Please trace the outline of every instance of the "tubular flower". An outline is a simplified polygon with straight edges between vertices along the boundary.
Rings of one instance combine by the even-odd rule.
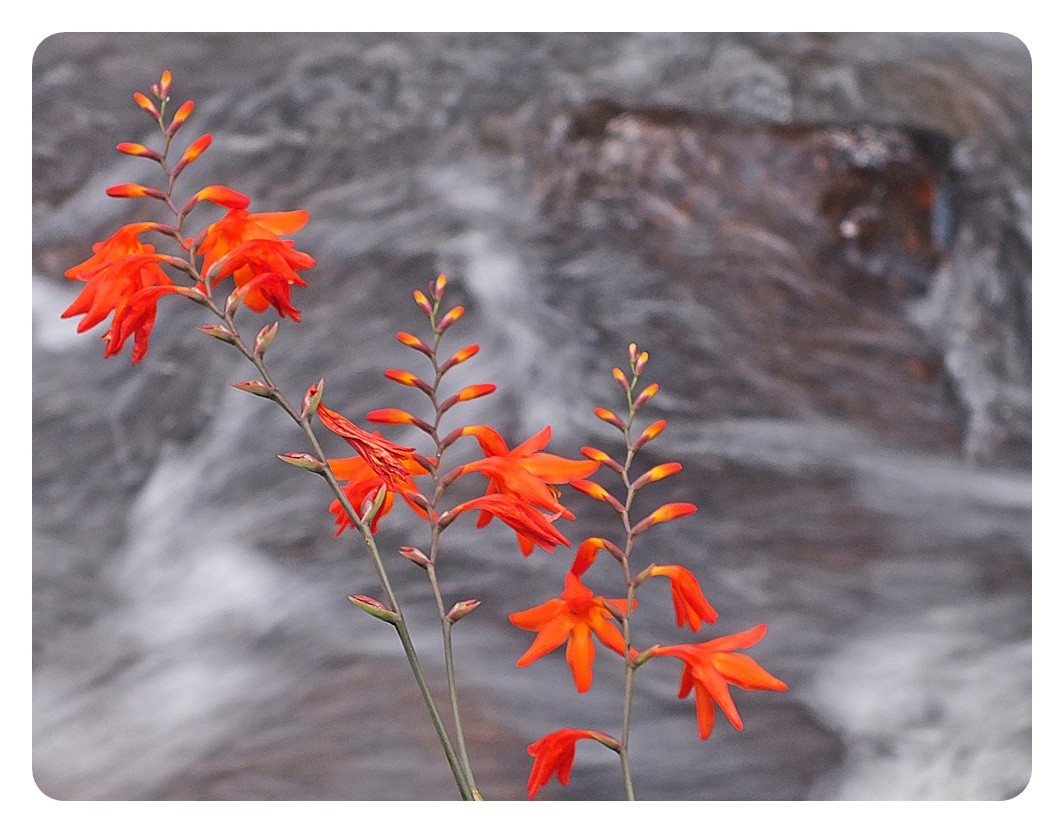
[[[698,644],[661,647],[655,649],[654,656],[664,655],[679,658],[685,663],[681,678],[678,696],[685,699],[694,688],[700,736],[704,740],[710,736],[714,723],[714,703],[719,706],[735,728],[741,730],[743,725],[728,688],[729,684],[745,689],[787,690],[788,686],[764,670],[756,661],[746,655],[731,653],[737,649],[749,647],[761,641],[768,626],[761,624],[749,630]]]
[[[317,408],[317,414],[326,428],[344,438],[358,453],[372,471],[392,490],[403,494],[414,493],[418,491],[410,476],[409,466],[412,462],[412,455],[415,449],[399,445],[384,438],[378,433],[367,432],[337,413],[320,404]]]
[[[480,509],[482,519],[486,513],[489,518],[496,517],[515,531],[522,554],[527,557],[537,545],[551,553],[556,545],[571,546],[571,542],[552,526],[550,517],[510,495],[490,494],[461,504],[450,511],[451,516],[455,516],[474,509]]]
[[[334,475],[339,481],[348,481],[343,489],[353,508],[357,511],[368,501],[375,499],[380,489],[385,489],[386,493],[380,508],[371,521],[370,531],[375,534],[380,520],[390,511],[394,503],[395,492],[383,478],[360,456],[328,460],[328,464]],[[328,509],[336,516],[335,521],[337,526],[336,537],[349,528],[355,527],[353,521],[338,500],[334,500]],[[411,458],[407,458],[403,463],[410,475],[415,476],[428,473],[426,469]],[[426,517],[425,510],[404,496],[411,508],[422,517]]]
[[[152,223],[138,223],[124,226],[108,239],[93,246],[93,256],[64,273],[69,279],[84,281],[87,285],[60,317],[84,316],[77,326],[77,332],[83,332],[100,323],[110,314],[114,314],[110,331],[104,337],[107,342],[105,357],[118,353],[128,335],[135,335],[133,363],[139,362],[147,352],[149,335],[154,322],[155,302],[160,294],[173,291],[173,282],[158,264],[167,257],[155,252],[154,247],[140,242],[139,235],[157,227]],[[153,287],[151,294],[141,292]]]
[[[249,286],[243,303],[257,312],[264,312],[270,304],[283,316],[287,315],[298,321],[300,313],[289,304],[290,285],[307,285],[295,270],[313,267],[316,262],[311,256],[296,250],[293,241],[281,239],[280,235],[294,233],[304,226],[310,215],[305,211],[278,212],[251,214],[243,206],[231,208],[223,218],[207,227],[196,251],[204,257],[202,270],[206,275],[217,265],[218,270],[214,280],[215,284],[231,274],[238,288]]]
[[[670,581],[677,626],[681,628],[688,624],[693,631],[698,631],[704,622],[712,624],[717,620],[718,614],[705,598],[697,579],[689,570],[680,566],[661,566],[653,565],[648,572],[652,576],[666,576]]]
[[[551,438],[551,428],[547,426],[527,441],[510,450],[500,435],[492,428],[480,424],[463,428],[462,434],[476,437],[485,455],[482,459],[458,468],[459,475],[477,471],[484,475],[489,481],[486,495],[501,494],[510,496],[553,515],[570,519],[574,517],[558,500],[557,484],[569,483],[587,477],[598,468],[598,462],[569,460],[553,454],[541,453]],[[477,521],[478,528],[490,522],[490,513],[484,510]]]
[[[604,645],[624,656],[625,650],[624,638],[611,620],[611,615],[602,596],[595,596],[574,573],[568,573],[565,580],[565,588],[560,598],[552,599],[536,607],[509,615],[510,622],[521,629],[539,631],[530,648],[515,662],[518,667],[525,667],[549,653],[568,640],[566,655],[578,692],[587,692],[592,684],[592,668],[595,655],[595,648],[591,638],[593,632]],[[608,602],[622,611],[627,611],[627,599],[612,599]]]
[[[560,784],[564,786],[568,784],[575,757],[575,745],[579,740],[588,739],[595,740],[613,749],[619,748],[618,742],[610,736],[593,731],[570,728],[564,728],[546,735],[527,747],[527,752],[535,758],[527,784],[528,797],[531,801],[541,788],[547,784],[555,774]]]

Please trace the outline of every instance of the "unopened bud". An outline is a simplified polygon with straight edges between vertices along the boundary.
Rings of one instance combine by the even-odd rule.
[[[141,144],[135,143],[124,142],[117,145],[116,149],[123,154],[151,159],[159,162],[162,158],[161,154]]]
[[[659,390],[659,385],[655,383],[646,387],[633,402],[633,410],[637,410],[647,403]]]
[[[273,398],[277,391],[271,386],[256,380],[240,382],[233,383],[231,387],[265,398]]]
[[[363,524],[370,525],[378,514],[388,494],[388,489],[382,485],[376,491],[372,496],[368,496],[363,502],[361,507],[362,515],[361,519]]]
[[[609,410],[601,407],[596,407],[594,410],[595,415],[600,419],[616,427],[621,430],[625,430],[625,424],[616,414]]]
[[[204,293],[198,289],[193,287],[175,287],[173,291],[177,294],[189,299],[200,305],[206,305],[208,300]]]
[[[172,74],[169,70],[165,70],[162,74],[158,87],[160,99],[164,100],[168,98],[172,81]]]
[[[441,318],[436,327],[436,331],[441,334],[451,327],[454,323],[458,321],[464,313],[464,307],[458,306],[452,309]]]
[[[428,315],[433,315],[433,307],[424,293],[419,290],[414,290],[413,295],[416,304]]]
[[[143,93],[135,92],[132,97],[138,106],[154,118],[158,120],[161,117],[159,111],[153,102],[146,96]]]
[[[229,344],[237,344],[237,338],[233,332],[224,326],[216,325],[201,325],[198,330],[212,337]]]
[[[638,450],[648,442],[657,437],[663,431],[666,426],[666,420],[659,420],[646,428],[632,445],[633,450]]]
[[[300,417],[305,419],[317,412],[317,410],[322,398],[324,386],[324,380],[320,378],[319,382],[309,388],[303,398]]]
[[[670,476],[682,470],[682,464],[675,462],[658,465],[651,469],[638,478],[632,485],[632,490],[637,490],[651,482],[655,482]]]
[[[611,458],[608,454],[598,449],[591,447],[583,447],[580,452],[590,460],[597,462],[619,473],[624,471],[623,466],[619,463]]]
[[[167,197],[165,193],[157,189],[134,183],[125,183],[109,187],[106,191],[106,195],[117,198],[140,198],[147,197],[165,201]]]
[[[306,453],[296,453],[294,452],[277,455],[278,459],[289,464],[302,469],[316,473],[323,474],[326,468],[324,464],[319,460],[311,455]]]
[[[636,343],[630,343],[628,349],[629,361],[630,365],[634,368],[638,355],[638,349]]]
[[[257,335],[254,341],[253,351],[255,355],[261,358],[264,354],[272,342],[278,330],[279,322],[275,322],[271,325],[267,325],[262,328]]]
[[[426,355],[432,357],[434,352],[422,341],[414,335],[400,331],[396,336],[401,343]]]
[[[357,595],[355,596],[348,596],[349,600],[363,611],[376,618],[394,625],[400,621],[400,617],[393,611],[388,608],[381,602],[371,597],[363,595]]]
[[[448,280],[444,274],[440,274],[431,286],[430,289],[433,298],[439,301],[442,297]]]
[[[191,114],[194,108],[194,101],[188,100],[176,111],[166,132],[166,137],[172,137]]]
[[[474,356],[479,352],[479,345],[472,344],[458,351],[447,360],[440,368],[441,375],[458,364],[465,361]]]
[[[634,370],[635,375],[640,376],[649,358],[649,354],[645,351],[640,354],[635,363]]]
[[[446,620],[452,624],[458,621],[480,606],[481,602],[475,599],[470,599],[457,602],[446,615]]]
[[[624,373],[618,368],[614,368],[612,371],[612,375],[621,387],[626,391],[630,389],[630,385],[628,380]]]
[[[405,546],[399,548],[399,554],[423,568],[427,568],[431,563],[430,559],[421,551],[413,547]]]
[[[602,603],[608,612],[615,618],[620,621],[622,621],[627,618],[625,613],[620,608],[613,604],[610,600],[603,598]]]

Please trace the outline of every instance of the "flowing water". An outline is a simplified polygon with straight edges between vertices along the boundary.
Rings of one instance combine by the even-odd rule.
[[[282,328],[271,354],[276,377],[292,398],[324,375],[328,405],[352,415],[417,401],[382,378],[384,367],[420,368],[393,336],[421,324],[409,293],[446,271],[450,300],[468,308],[452,344],[479,343],[483,351],[455,377],[498,384],[498,394],[466,406],[465,419],[490,422],[515,443],[552,424],[552,450],[574,458],[583,444],[616,450],[616,434],[592,415],[594,406],[623,407],[610,373],[633,339],[650,352],[649,377],[663,387],[646,412],[670,425],[645,451],[646,465],[680,459],[684,472],[657,485],[656,498],[698,503],[698,514],[648,532],[639,557],[691,567],[721,618],[700,640],[768,623],[767,638],[750,651],[790,692],[737,692],[743,733],[720,721],[709,742],[698,741],[692,700],[677,700],[678,665],[653,662],[637,675],[632,745],[637,795],[655,799],[1008,798],[1023,790],[1031,771],[1031,70],[1024,46],[1006,35],[62,35],[44,41],[34,59],[34,777],[48,796],[89,799],[245,798],[346,799],[451,797],[454,787],[391,631],[359,614],[345,596],[377,591],[371,568],[350,535],[335,540],[324,487],[274,457],[304,447],[280,411],[228,387],[252,374],[235,352],[196,333],[200,309],[164,298],[147,360],[134,368],[58,317],[77,292],[61,275],[144,204],[103,197],[106,186],[148,176],[148,163],[114,154],[116,141],[152,141],[150,126],[128,97],[171,68],[177,96],[197,100],[192,131],[211,131],[215,144],[181,179],[189,188],[220,181],[252,196],[252,210],[308,209],[312,220],[296,239],[319,263],[294,298],[304,322]],[[446,534],[445,595],[484,602],[455,632],[474,768],[489,798],[521,799],[530,761],[524,747],[545,732],[573,724],[618,733],[622,670],[600,651],[592,692],[576,694],[560,651],[524,670],[513,666],[532,636],[506,624],[505,615],[558,594],[567,554],[519,556],[509,529],[457,523]],[[394,581],[433,679],[440,680],[432,599],[420,569],[392,556]],[[612,754],[581,744],[570,786],[544,788],[543,798],[616,799],[624,794]],[[637,643],[677,641],[668,592],[650,583],[640,597]],[[572,495],[580,519],[561,527],[573,541],[610,529],[610,513]],[[415,518],[397,509],[381,528],[384,553],[425,537]],[[607,596],[624,595],[612,563],[596,563],[587,580]]]

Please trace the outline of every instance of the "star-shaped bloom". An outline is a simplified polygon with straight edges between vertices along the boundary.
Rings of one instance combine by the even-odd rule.
[[[476,437],[486,457],[460,467],[458,473],[481,472],[489,481],[486,495],[501,494],[515,498],[536,509],[557,517],[574,518],[572,514],[559,502],[557,486],[585,478],[597,470],[599,464],[595,461],[573,460],[543,452],[551,437],[551,430],[549,426],[511,450],[498,432],[488,426],[475,425],[462,428],[462,434]],[[486,510],[479,516],[477,527],[485,526],[493,515]],[[519,536],[523,555],[530,554],[532,547],[530,543]]]
[[[617,627],[603,597],[594,595],[574,573],[568,573],[565,580],[565,588],[560,598],[552,599],[536,607],[509,615],[510,622],[520,628],[539,632],[531,646],[516,662],[517,667],[524,667],[546,655],[568,640],[566,655],[578,692],[586,692],[592,685],[592,668],[596,651],[591,637],[592,633],[605,645],[623,656],[625,652],[624,639]],[[627,611],[627,599],[612,599],[608,602],[622,612]]]
[[[747,690],[763,689],[772,690],[788,690],[787,685],[767,672],[754,660],[747,655],[732,653],[738,649],[750,647],[762,640],[767,628],[764,623],[746,631],[697,644],[659,647],[654,650],[654,656],[671,656],[681,659],[684,663],[678,695],[682,700],[694,689],[700,736],[704,740],[710,736],[714,723],[714,703],[718,706],[737,730],[741,730],[743,725],[728,688],[729,684]]]

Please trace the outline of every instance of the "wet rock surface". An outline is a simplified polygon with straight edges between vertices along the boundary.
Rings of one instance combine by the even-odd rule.
[[[551,423],[557,454],[616,443],[591,408],[618,402],[610,373],[632,339],[651,352],[650,376],[663,386],[647,414],[670,426],[647,450],[646,464],[681,459],[685,472],[658,485],[655,498],[697,502],[699,513],[648,534],[644,558],[690,566],[722,616],[704,639],[768,622],[768,637],[751,653],[792,687],[788,694],[738,692],[745,731],[723,725],[699,743],[692,701],[677,701],[678,668],[639,674],[633,740],[637,794],[648,799],[1006,798],[1022,790],[1030,773],[1030,175],[1030,57],[1007,35],[65,35],[44,41],[34,60],[34,773],[42,790],[58,798],[446,798],[449,776],[389,632],[358,616],[345,596],[375,590],[373,572],[351,539],[333,539],[325,491],[274,459],[301,442],[283,415],[227,386],[249,376],[240,359],[195,331],[203,319],[192,305],[162,302],[149,357],[134,369],[58,316],[75,294],[61,274],[142,206],[102,196],[107,185],[148,177],[147,163],[115,154],[117,141],[149,141],[150,127],[128,97],[170,67],[178,94],[198,102],[191,130],[212,132],[215,144],[188,172],[188,188],[220,181],[252,196],[252,210],[310,210],[299,244],[320,262],[295,298],[305,320],[280,330],[273,356],[278,381],[295,396],[324,374],[330,405],[352,414],[406,402],[380,374],[406,360],[393,332],[420,325],[409,293],[442,270],[467,311],[464,336],[483,347],[462,380],[496,382],[500,392],[468,409],[516,442]],[[447,596],[484,601],[456,638],[478,778],[490,798],[520,798],[532,739],[563,725],[615,727],[623,673],[601,656],[592,692],[577,696],[560,654],[517,670],[527,639],[504,616],[557,594],[566,556],[520,558],[509,530],[453,526],[443,577]],[[542,798],[621,798],[614,760],[581,749],[569,788],[545,787]],[[421,572],[396,557],[396,583],[423,655],[432,656],[438,638]],[[668,593],[648,585],[637,625],[646,644],[676,641]],[[611,517],[573,495],[572,540],[601,532]],[[419,541],[419,525],[395,511],[381,550]],[[611,564],[589,573],[600,593],[617,595]]]

